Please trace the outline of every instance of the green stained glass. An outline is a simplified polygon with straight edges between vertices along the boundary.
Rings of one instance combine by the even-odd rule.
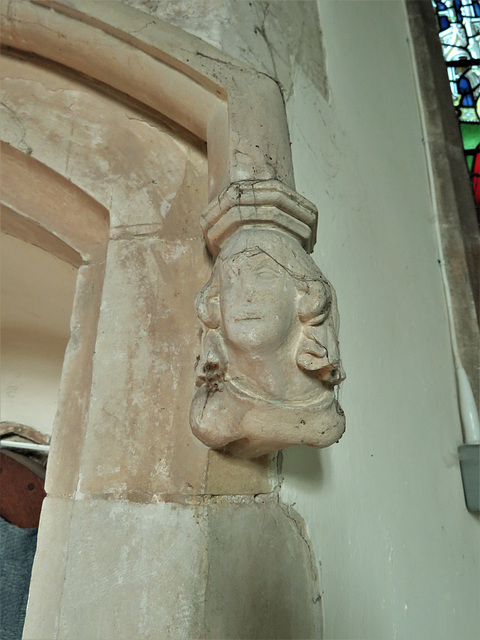
[[[477,124],[465,123],[461,123],[460,127],[463,141],[463,145],[466,153],[467,164],[470,171],[472,170],[474,152],[480,143],[480,126]]]

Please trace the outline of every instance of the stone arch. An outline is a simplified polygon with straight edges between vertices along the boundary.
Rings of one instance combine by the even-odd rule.
[[[1,155],[0,178],[2,185],[1,201],[2,209],[2,229],[11,235],[25,239],[77,267],[85,263],[104,259],[108,238],[109,218],[108,211],[87,194],[63,176],[37,160],[12,146],[1,142]]]
[[[208,276],[209,262],[204,250],[199,218],[207,202],[207,180],[204,145],[194,134],[156,118],[155,114],[117,93],[110,94],[104,84],[96,86],[75,71],[66,74],[63,66],[36,56],[19,56],[18,48],[6,51],[3,64],[5,123],[3,134],[4,226],[6,230],[58,255],[80,268],[72,320],[72,336],[66,353],[53,442],[46,485],[49,495],[75,495],[82,458],[92,472],[83,474],[84,480],[96,478],[95,467],[101,454],[101,444],[94,445],[91,465],[83,449],[91,397],[102,395],[91,390],[96,344],[103,334],[114,335],[111,329],[98,331],[101,298],[105,307],[114,307],[130,291],[132,317],[122,319],[122,327],[132,328],[122,347],[128,350],[144,327],[133,321],[135,303],[143,305],[149,318],[163,315],[155,309],[163,304],[157,269],[169,271],[171,263],[184,273],[193,259],[195,276],[181,294],[176,290],[172,295],[191,299]],[[116,348],[112,344],[107,358],[97,357],[96,385],[109,378],[110,359]],[[162,344],[159,322],[145,321],[156,326],[148,348],[151,360],[155,361],[155,344]],[[190,482],[198,491],[206,452],[199,452],[196,466],[197,482]],[[144,490],[161,493],[179,490],[166,481]],[[102,427],[108,431],[102,418],[103,404],[99,401],[96,437],[102,438]],[[147,444],[151,434],[145,432],[145,449],[150,450],[152,460],[163,455]],[[116,491],[121,483],[108,474],[110,490]],[[193,305],[186,314],[192,327],[195,320]],[[106,322],[121,322],[119,309]],[[183,356],[190,359],[195,348],[192,343]],[[121,364],[118,375],[123,375],[126,366]],[[140,290],[145,294],[141,300],[135,294]],[[145,249],[137,251],[144,239]],[[190,247],[185,253],[182,241]],[[192,328],[191,339],[197,338]]]
[[[283,228],[296,236],[307,250],[311,250],[315,238],[316,208],[295,193],[286,118],[282,95],[276,82],[266,75],[248,68],[197,38],[167,24],[121,4],[85,1],[20,0],[14,3],[3,3],[1,16],[3,44],[17,54],[32,56],[41,63],[60,65],[122,94],[182,127],[206,143],[208,163],[208,206],[201,219],[208,248],[215,256],[222,243],[245,221]],[[113,227],[132,223],[131,219],[121,220],[109,206]],[[153,223],[136,216],[135,223]]]
[[[276,82],[267,76],[248,68],[219,50],[173,26],[123,5],[85,0],[62,2],[46,0],[22,0],[14,3],[4,2],[2,6],[2,37],[4,45],[52,60],[124,92],[169,118],[207,142],[209,162],[209,194],[210,200],[231,183],[243,180],[279,180],[290,187],[294,187],[288,132],[282,96]]]

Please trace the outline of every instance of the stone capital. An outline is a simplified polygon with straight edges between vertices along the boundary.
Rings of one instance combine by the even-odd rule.
[[[249,225],[262,225],[280,229],[289,233],[298,240],[307,253],[311,252],[316,241],[317,209],[311,202],[278,180],[246,180],[231,184],[212,201],[201,216],[201,224],[208,249],[215,258],[227,240],[241,227]]]

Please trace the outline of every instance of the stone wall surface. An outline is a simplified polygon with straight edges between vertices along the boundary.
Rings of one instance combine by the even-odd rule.
[[[322,621],[316,562],[300,517],[278,500],[276,459],[236,460],[202,446],[189,432],[188,413],[200,336],[192,300],[208,276],[211,262],[204,245],[198,217],[207,204],[207,162],[204,143],[124,95],[46,61],[9,54],[3,65],[3,140],[11,146],[67,180],[109,212],[110,230],[104,253],[80,266],[72,319],[72,332],[65,356],[44,506],[24,635],[25,639],[84,637],[106,640],[119,637],[211,638],[321,637]],[[215,14],[215,6],[203,7],[213,31],[222,32],[221,47],[251,63],[262,73],[274,74],[277,65],[283,86],[288,87],[292,65],[299,64],[322,91],[326,92],[313,4],[306,5],[306,14],[296,12],[284,1],[273,10],[256,2],[253,15],[238,3]],[[243,51],[240,24],[252,43]],[[238,151],[236,161],[247,166],[251,158]],[[229,35],[223,30],[225,10],[231,18]],[[270,140],[272,150],[289,144],[283,140]],[[186,19],[201,13],[191,4]],[[272,54],[270,36],[281,52]],[[290,19],[289,38],[281,37]]]
[[[41,586],[36,583],[43,571],[52,583],[41,600],[32,598],[24,633],[26,639],[82,637],[106,640],[117,638],[318,638],[322,631],[316,568],[312,565],[311,551],[300,521],[278,502],[277,496],[262,496],[258,498],[212,498],[181,505],[173,503],[136,504],[131,501],[101,500],[69,500],[48,497],[42,513],[41,536],[32,586],[33,593]],[[56,545],[62,562],[52,563],[45,542]]]
[[[316,3],[310,0],[277,0],[273,2],[265,0],[199,0],[183,0],[173,3],[166,0],[117,0],[179,27],[211,44],[252,68],[269,76],[279,82],[287,102],[294,88],[294,72],[300,70],[325,98],[328,94],[328,86],[325,57],[323,53],[322,38]]]
[[[185,237],[186,215],[191,212],[192,202],[199,213],[206,204],[206,188],[201,186],[201,175],[205,170],[204,146],[192,137],[175,135],[175,131],[147,110],[140,110],[130,101],[106,94],[72,74],[66,78],[54,65],[40,66],[29,61],[6,56],[2,64],[2,140],[31,156],[67,178],[109,210],[111,227],[135,224],[156,224],[157,231],[162,232],[171,217],[184,223],[173,228]],[[185,182],[189,187],[183,191],[179,188]]]
[[[78,489],[82,495],[112,494],[118,497],[147,502],[162,494],[198,494],[204,492],[207,449],[189,437],[188,405],[183,398],[194,385],[194,361],[198,338],[195,312],[191,302],[208,273],[208,262],[200,239],[169,241],[157,236],[135,235],[137,227],[123,227],[121,237],[109,242],[102,308],[97,337],[89,421],[91,426],[87,434],[80,472],[82,476]]]
[[[205,637],[212,638],[319,638],[322,634],[322,619],[317,567],[303,521],[294,510],[282,504],[276,495],[270,496],[260,495],[253,501],[240,498],[214,501],[208,508],[208,574],[205,603]]]

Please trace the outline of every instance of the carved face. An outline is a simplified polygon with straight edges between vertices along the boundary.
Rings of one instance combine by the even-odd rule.
[[[255,247],[236,253],[220,262],[220,307],[223,331],[228,344],[243,351],[263,353],[276,350],[287,342],[290,335],[300,326],[296,306],[297,291],[291,277],[281,265],[259,248]]]

